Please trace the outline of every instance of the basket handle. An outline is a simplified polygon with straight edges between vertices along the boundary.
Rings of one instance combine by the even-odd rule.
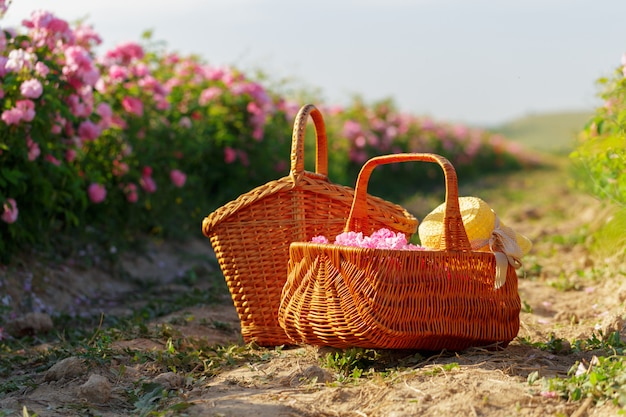
[[[327,179],[328,173],[328,151],[327,138],[324,120],[320,111],[313,104],[307,104],[302,107],[296,116],[292,136],[291,161],[290,176],[294,184],[298,184],[304,172],[304,142],[308,117],[310,116],[314,123],[316,138],[316,163],[315,172],[320,178]]]
[[[472,250],[463,224],[458,198],[458,185],[456,172],[452,164],[443,156],[427,153],[400,153],[371,158],[362,167],[357,179],[352,207],[346,224],[345,231],[354,231],[358,232],[367,229],[367,188],[370,176],[374,168],[380,165],[402,162],[419,161],[437,163],[443,169],[446,186],[446,204],[444,216],[444,228],[441,249],[446,250]]]

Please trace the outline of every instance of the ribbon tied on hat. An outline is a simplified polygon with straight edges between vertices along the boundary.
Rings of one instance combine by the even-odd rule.
[[[500,223],[499,217],[495,214],[495,226],[488,239],[475,239],[469,242],[473,250],[477,250],[486,246],[494,253],[496,260],[495,289],[499,288],[505,285],[508,266],[510,263],[516,270],[522,266],[521,259],[524,253],[517,241],[517,234],[513,229]]]

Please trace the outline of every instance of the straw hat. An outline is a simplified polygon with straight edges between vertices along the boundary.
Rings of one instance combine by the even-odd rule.
[[[485,201],[476,197],[459,197],[459,205],[463,223],[473,250],[492,251],[497,249],[495,235],[499,236],[501,240],[510,240],[519,247],[519,251],[514,249],[513,255],[523,256],[529,252],[532,247],[531,241],[526,237],[514,231],[502,223],[496,214]],[[433,249],[439,249],[443,230],[443,220],[445,212],[445,203],[443,203],[426,216],[419,225],[418,232],[422,246]]]
[[[516,268],[521,267],[521,258],[531,250],[532,244],[528,238],[503,224],[493,210],[482,199],[475,197],[459,197],[460,211],[468,239],[473,250],[494,252],[497,261],[496,280],[496,289],[503,285],[506,275],[506,266],[508,262]],[[418,227],[419,238],[422,246],[436,250],[440,249],[441,239],[443,232],[443,223],[446,205],[443,203],[426,216]]]

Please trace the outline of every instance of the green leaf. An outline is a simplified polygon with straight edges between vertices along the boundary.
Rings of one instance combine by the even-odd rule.
[[[5,179],[10,183],[14,185],[17,185],[24,176],[24,174],[20,171],[15,169],[3,168],[0,172]]]

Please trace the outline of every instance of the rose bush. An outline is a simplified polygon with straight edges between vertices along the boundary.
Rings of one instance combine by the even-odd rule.
[[[332,137],[340,137],[342,142],[336,145],[339,154],[346,154],[350,157],[346,167],[349,178],[356,178],[361,167],[365,161],[377,155],[402,152],[426,152],[439,154],[448,158],[454,166],[461,181],[476,177],[490,172],[511,170],[539,164],[540,162],[536,155],[525,150],[501,136],[478,128],[469,128],[463,125],[438,122],[426,117],[419,117],[397,111],[391,99],[367,105],[357,97],[351,105],[343,109],[331,111],[331,127]],[[405,163],[379,167],[371,177],[368,189],[375,194],[395,199],[405,197],[413,191],[420,189],[441,188],[444,183],[440,169],[432,164]]]
[[[274,178],[289,151],[289,124],[284,101],[234,70],[214,68],[201,63],[197,58],[145,51],[143,46],[129,41],[96,58],[92,48],[102,40],[90,27],[80,25],[75,27],[47,12],[36,12],[23,22],[26,34],[3,28],[0,39],[0,95],[3,100],[0,119],[0,201],[4,210],[0,227],[0,250],[7,255],[10,249],[46,242],[60,232],[73,233],[89,230],[124,239],[146,232],[187,233],[196,228],[202,215],[237,193],[240,189]],[[250,159],[265,161],[250,167]],[[273,141],[264,140],[270,134]]]
[[[46,12],[36,12],[23,23],[29,33],[20,34],[13,30],[0,30],[0,96],[2,100],[0,131],[0,201],[9,202],[15,216],[8,216],[13,222],[0,229],[0,252],[6,254],[16,246],[36,243],[68,226],[79,226],[82,213],[87,205],[84,175],[71,161],[81,147],[74,133],[90,119],[93,100],[93,87],[99,76],[99,72],[87,50],[100,40],[90,32],[79,26],[73,31],[66,22]],[[79,66],[76,60],[77,56],[83,59]]]
[[[166,237],[200,235],[200,221],[207,213],[255,186],[288,174],[292,125],[300,103],[270,89],[235,68],[211,66],[195,56],[181,56],[158,47],[146,36],[141,43],[125,42],[97,57],[93,50],[102,40],[92,28],[83,24],[72,26],[48,12],[38,11],[23,21],[24,33],[4,27],[0,32],[0,197],[0,251],[6,261],[14,249],[52,243],[65,236],[80,242],[84,234],[109,245],[122,245],[148,232]],[[530,160],[501,138],[460,126],[450,126],[397,112],[389,100],[369,106],[358,100],[345,109],[318,104],[326,120],[330,140],[329,168],[332,181],[352,185],[365,159],[385,152],[437,152],[449,157],[461,173],[518,167]],[[391,171],[396,187],[429,175],[428,169],[405,163],[402,177]],[[388,177],[378,175],[373,187],[383,195],[389,190]],[[308,168],[315,152],[307,152]],[[315,145],[306,141],[307,149]]]

